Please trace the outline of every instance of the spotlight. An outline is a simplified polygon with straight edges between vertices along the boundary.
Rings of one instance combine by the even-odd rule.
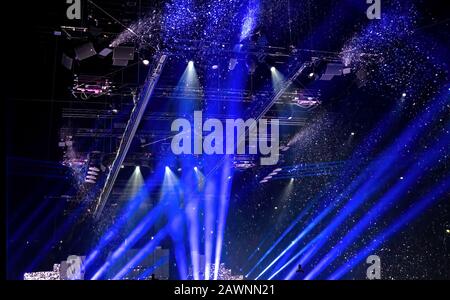
[[[167,165],[165,168],[166,171],[169,171],[170,169]]]
[[[289,181],[293,182],[294,180],[294,178],[290,178],[292,179]]]
[[[116,109],[112,109],[112,113],[117,114],[118,112],[118,110]]]
[[[188,66],[191,67],[195,66],[194,65],[194,60],[193,62],[192,60],[188,62]]]
[[[141,62],[146,66],[148,66],[150,63],[150,61],[146,59],[145,59]]]
[[[181,166],[180,168],[177,169],[179,173],[180,172],[182,171],[182,170]]]
[[[193,170],[198,171],[198,168],[196,167],[193,168],[195,169]]]
[[[276,68],[272,66],[271,69],[270,67],[271,72],[275,72],[276,70]]]
[[[136,166],[135,169],[136,171],[140,171],[140,166]]]
[[[315,75],[314,71],[313,73],[312,71],[308,76],[310,77],[308,78],[313,78]]]
[[[229,180],[233,177],[230,176],[228,176],[228,180]]]
[[[404,98],[408,95],[406,93],[402,93],[402,97]]]
[[[288,120],[292,120],[292,118],[294,117],[290,116],[289,115]]]
[[[125,168],[125,166],[123,165],[121,165],[121,169]]]
[[[212,68],[214,70],[218,69],[220,67],[217,65],[213,65]]]
[[[351,136],[354,136],[355,134],[355,132],[351,132]]]

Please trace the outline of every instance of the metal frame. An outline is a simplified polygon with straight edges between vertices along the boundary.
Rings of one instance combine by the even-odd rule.
[[[166,54],[159,54],[155,56],[155,66],[150,70],[144,86],[141,93],[140,98],[135,105],[131,114],[123,135],[115,158],[111,167],[104,186],[97,201],[94,212],[94,218],[97,219],[101,216],[101,213],[107,201],[126,155],[145,111],[152,94],[161,74],[168,57]]]

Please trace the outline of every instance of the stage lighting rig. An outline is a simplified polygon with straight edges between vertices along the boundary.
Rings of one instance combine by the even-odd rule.
[[[296,105],[304,109],[310,110],[320,105],[321,103],[321,101],[319,99],[311,97],[307,97],[305,98],[300,98],[294,99]]]
[[[75,97],[79,97],[84,100],[85,100],[91,97],[98,97],[104,95],[109,95],[112,93],[115,86],[112,83],[109,78],[106,78],[102,76],[84,75],[75,75],[73,84],[72,89],[72,93]]]

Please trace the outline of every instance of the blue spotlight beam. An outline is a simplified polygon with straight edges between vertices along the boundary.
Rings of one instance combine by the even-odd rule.
[[[64,207],[64,203],[62,201],[52,209],[36,227],[34,227],[30,234],[26,235],[26,240],[32,240],[34,239],[42,233],[42,231],[47,229],[52,220],[54,218],[62,211]],[[12,253],[10,255],[8,262],[9,265],[14,266],[21,258],[26,249],[26,247],[21,247],[19,250]],[[44,253],[45,251],[41,252]],[[31,270],[33,269],[28,269]]]
[[[419,162],[407,171],[404,173],[408,174],[404,180],[399,182],[391,189],[381,199],[348,233],[338,244],[334,246],[330,252],[318,263],[312,271],[305,276],[305,279],[312,279],[316,276],[341,254],[344,249],[354,241],[364,229],[380,216],[386,212],[389,207],[395,204],[395,200],[400,198],[406,192],[408,188],[424,175],[423,170],[428,168],[439,159],[440,145],[431,149],[430,151],[423,152],[422,158]],[[325,243],[327,239],[323,239],[321,244]],[[448,143],[445,139],[441,141]],[[311,259],[312,255],[307,258]],[[293,272],[289,275],[292,276]]]
[[[123,278],[127,273],[131,271],[133,267],[134,267],[151,253],[154,251],[154,250],[168,234],[168,229],[169,228],[165,227],[157,233],[155,237],[149,242],[120,270],[113,278],[113,280],[119,280]]]
[[[112,255],[97,271],[92,277],[93,280],[100,279],[105,272],[110,267],[129,249],[148,231],[153,224],[157,222],[162,213],[163,209],[162,205],[158,205],[148,214],[133,231],[123,243],[116,249]]]
[[[215,230],[215,226],[216,214],[215,209],[216,195],[215,191],[217,183],[216,178],[212,177],[207,181],[206,186],[204,199],[205,205],[205,222],[204,220],[205,228],[205,255],[204,278],[206,280],[211,280],[211,262],[213,250],[213,239]]]
[[[312,240],[284,265],[273,274],[271,275],[270,279],[273,278],[297,259],[307,250],[306,254],[301,258],[300,263],[302,265],[307,262],[318,249],[326,242],[328,238],[346,218],[346,217],[350,215],[367,199],[377,191],[376,183],[386,182],[396,174],[392,172],[386,175],[386,164],[380,164],[380,169],[375,170],[375,175],[359,189],[356,193],[341,210],[341,211],[323,231]],[[320,218],[316,218],[313,224],[315,225],[333,210],[329,207],[323,211]],[[310,225],[306,228],[309,230],[304,230],[299,237],[303,237],[311,230]],[[278,259],[286,253],[285,251],[278,257]],[[293,242],[298,243],[299,239],[295,239]],[[296,271],[292,270],[289,276]],[[291,244],[287,249],[288,249],[293,245]]]
[[[443,111],[448,100],[444,95],[435,100],[424,113],[415,119],[394,143],[390,146],[373,162],[367,167],[366,171],[359,175],[357,179],[347,188],[345,194],[352,193],[362,179],[367,176],[369,170],[375,169],[375,173],[371,177],[359,190],[357,195],[352,198],[360,199],[349,210],[353,210],[355,206],[359,206],[362,198],[366,198],[368,194],[365,190],[369,189],[371,194],[376,191],[372,188],[372,183],[379,183],[380,180],[386,181],[388,176],[392,176],[392,173],[385,173],[396,159],[400,153],[404,153],[414,145],[418,136],[426,130],[436,116]],[[257,280],[266,272],[284,255],[294,246],[325,217],[333,210],[334,205],[329,205],[315,218],[308,225],[289,245],[286,249],[281,252],[256,278]],[[342,201],[343,197],[341,196],[332,202],[336,204]],[[286,263],[283,268],[288,267]],[[276,273],[281,272],[278,269]]]
[[[440,200],[442,196],[449,192],[450,188],[450,178],[448,175],[447,178],[425,196],[418,201],[415,202],[405,213],[401,215],[399,219],[376,237],[371,243],[359,251],[353,258],[346,262],[338,269],[334,273],[327,278],[330,280],[334,280],[339,279],[347,273],[357,264],[371,253],[380,247],[381,244],[418,216],[419,214],[424,212],[427,208]]]
[[[232,176],[232,171],[230,158],[228,158],[222,170],[221,187],[220,193],[219,208],[218,218],[217,233],[215,253],[214,270],[214,280],[218,280],[218,275],[221,257],[222,251],[223,240],[226,223],[226,219],[228,212],[232,181],[230,180],[230,176]]]
[[[376,127],[372,131],[369,136],[366,137],[364,142],[359,146],[352,156],[350,160],[343,162],[345,164],[337,166],[343,172],[341,178],[351,178],[352,175],[362,163],[364,157],[370,156],[370,154],[374,147],[381,142],[381,139],[376,138],[389,129],[393,124],[399,120],[397,117],[397,110],[395,109],[389,113],[386,118],[379,122]],[[274,249],[289,232],[294,229],[301,219],[304,212],[290,224],[290,225],[285,231],[254,266],[248,273],[247,277],[251,274]],[[364,176],[359,176],[357,180],[352,181],[345,194],[348,195],[352,193],[360,184],[366,180]],[[343,186],[345,184],[343,181],[337,180],[333,186],[339,185]],[[314,202],[318,201],[325,196],[321,196],[316,198]],[[290,166],[288,170],[297,168],[299,166]],[[289,177],[287,174],[282,177]],[[338,198],[343,199],[343,196]],[[277,180],[277,177],[273,178]]]
[[[91,279],[99,279],[106,271],[109,268],[149,230],[159,219],[165,210],[167,205],[170,204],[169,198],[170,200],[169,192],[173,189],[167,189],[172,187],[174,179],[173,174],[168,167],[165,167],[163,186],[160,203],[150,211],[140,223],[134,229],[120,246],[115,250],[113,254],[97,271]],[[112,230],[109,234],[113,234]],[[90,260],[88,257],[88,261]]]
[[[154,68],[150,71],[140,97],[132,111],[123,135],[115,158],[113,162],[105,183],[95,207],[94,214],[95,219],[99,218],[111,192],[114,184],[130,146],[152,94],[161,74],[167,59],[167,55],[163,54],[157,54]]]
[[[83,213],[87,206],[87,204],[83,203],[71,214],[69,215],[67,219],[62,226],[58,227],[57,231],[54,234],[50,241],[48,241],[42,249],[36,254],[35,258],[31,264],[26,268],[26,271],[32,271],[40,263],[42,259],[44,259],[50,250],[52,246],[54,246],[67,232],[78,220]]]
[[[292,221],[288,228],[283,232],[258,261],[250,270],[245,277],[249,277],[254,271],[270,254],[277,246],[294,228],[307,213],[309,213],[313,206],[312,203],[306,207],[296,218],[294,221]]]
[[[278,261],[295,246],[312,230],[326,217],[330,214],[337,205],[347,197],[348,197],[358,188],[361,183],[366,177],[361,174],[356,180],[352,181],[349,187],[341,194],[330,204],[321,211],[317,216],[310,218],[310,222],[307,222],[308,226],[305,227],[289,245],[289,246],[282,251],[260,274],[255,278],[258,279],[265,273]],[[292,262],[291,260],[270,277],[271,278]],[[299,253],[303,253],[302,251]]]
[[[159,181],[160,173],[162,173],[157,170],[161,170],[162,161],[157,168],[154,176],[146,181],[146,182],[141,188],[141,190],[136,193],[132,199],[130,199],[127,205],[123,210],[122,216],[115,221],[115,222],[101,238],[97,245],[91,252],[87,257],[85,263],[85,268],[88,268],[93,261],[97,258],[100,253],[120,231],[122,227],[124,227],[128,220],[133,217],[143,201],[147,198],[144,197],[152,192],[151,191],[155,188],[155,182]]]
[[[56,195],[62,191],[62,186],[58,186],[54,191],[52,191],[50,195],[46,197],[44,201],[42,201],[36,209],[33,209],[32,213],[26,219],[21,221],[20,227],[13,233],[11,238],[10,239],[12,244],[18,241],[19,239],[25,232],[29,227],[41,214],[48,207],[52,201],[54,195]],[[48,186],[42,184],[41,188],[42,190]],[[36,227],[34,227],[33,230],[36,230]],[[52,211],[56,209],[54,207]],[[52,215],[47,213],[46,215]]]
[[[152,266],[147,269],[139,276],[138,280],[144,280],[150,276],[153,272],[166,263],[168,263],[168,257],[162,257]]]
[[[180,195],[180,199],[183,198],[185,202],[184,209],[185,220],[187,228],[188,242],[188,251],[190,255],[193,276],[194,280],[200,280],[199,275],[200,271],[199,260],[200,251],[199,232],[200,194],[201,186],[204,180],[200,170],[196,167],[194,169],[195,163],[193,157],[187,157],[181,160],[181,166],[183,171],[179,188],[182,188],[183,196]],[[194,101],[180,101],[178,104],[178,112],[186,115],[191,115],[196,106],[201,102],[200,96],[193,90],[201,90],[200,82],[197,73],[194,62],[190,61],[178,82],[173,95],[181,99],[191,99]],[[175,245],[175,253],[177,260],[177,265],[180,276],[180,279],[184,277],[186,272],[181,264],[185,264],[185,257],[183,248],[181,244],[185,236],[177,236],[175,232],[172,235]]]

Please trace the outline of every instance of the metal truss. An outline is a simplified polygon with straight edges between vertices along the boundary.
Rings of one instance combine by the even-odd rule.
[[[312,65],[312,62],[305,62],[292,74],[288,78],[282,85],[275,93],[272,97],[268,97],[266,101],[254,101],[246,111],[245,114],[246,119],[254,118],[256,122],[263,117],[277,101],[281,98],[296,79],[302,74],[304,70]],[[214,174],[224,162],[225,158],[223,158],[211,169],[207,176]],[[245,141],[245,139],[241,138],[237,140]],[[247,132],[243,134],[247,135]],[[236,149],[238,146],[236,144]],[[256,126],[256,123],[253,125]]]
[[[146,109],[148,103],[161,74],[168,57],[166,54],[160,54],[155,56],[155,63],[153,67],[149,72],[146,82],[143,88],[139,99],[136,103],[131,113],[130,118],[124,132],[115,158],[112,164],[104,186],[97,201],[94,212],[94,218],[98,219],[99,218],[111,192],[115,181],[121,168],[122,164],[129,149],[138,127]]]

